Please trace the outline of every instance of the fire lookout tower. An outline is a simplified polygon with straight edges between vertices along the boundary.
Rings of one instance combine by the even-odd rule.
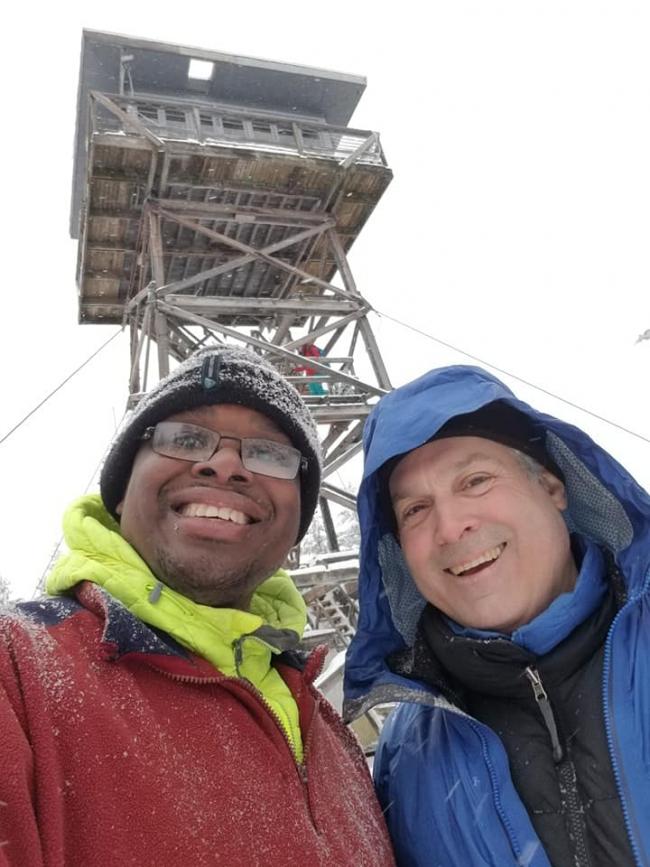
[[[391,386],[367,316],[370,306],[356,286],[346,255],[392,177],[376,133],[346,126],[366,85],[362,77],[84,30],[82,42],[70,232],[79,242],[77,275],[80,323],[124,324],[131,331],[130,405],[145,391],[151,366],[164,376],[172,359],[182,359],[202,344],[238,340],[266,356],[301,389],[322,431],[325,467],[320,503],[331,552],[339,547],[328,502],[353,508],[354,497],[331,482],[331,476],[360,449],[363,423],[373,402]],[[337,554],[331,553],[319,570],[298,570],[297,579],[304,589],[330,579],[336,593],[351,571],[336,566]],[[339,592],[338,633],[345,644],[350,627]],[[328,599],[318,590],[313,598],[327,607]]]

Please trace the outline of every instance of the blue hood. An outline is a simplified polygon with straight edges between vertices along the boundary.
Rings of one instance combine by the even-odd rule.
[[[455,366],[434,370],[385,396],[370,414],[364,433],[365,469],[358,497],[361,538],[359,586],[360,614],[358,628],[347,654],[344,715],[350,720],[376,703],[407,698],[429,688],[391,672],[385,658],[414,644],[417,623],[425,604],[410,575],[392,531],[391,515],[380,495],[382,489],[380,469],[389,460],[425,444],[450,418],[474,411],[494,401],[502,401],[526,414],[539,429],[548,451],[564,475],[569,506],[564,515],[570,530],[611,550],[625,579],[630,599],[642,593],[650,559],[650,497],[620,464],[576,427],[539,412],[516,398],[504,384],[479,367]]]

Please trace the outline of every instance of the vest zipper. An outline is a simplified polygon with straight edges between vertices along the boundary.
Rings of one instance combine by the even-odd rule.
[[[531,684],[536,702],[540,710],[551,740],[553,757],[556,767],[561,798],[566,806],[567,814],[569,843],[573,847],[576,867],[589,867],[590,863],[584,820],[584,812],[577,786],[577,779],[574,764],[566,755],[561,744],[552,706],[537,670],[530,666],[525,669],[526,676]]]
[[[557,727],[551,705],[537,670],[529,666],[525,669],[525,673],[531,684],[535,699],[540,709],[545,724],[551,739],[554,763],[559,764],[563,758],[563,750],[559,738]]]

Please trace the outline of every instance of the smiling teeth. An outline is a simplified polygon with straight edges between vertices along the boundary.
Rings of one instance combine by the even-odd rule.
[[[498,559],[506,545],[503,544],[486,551],[476,559],[462,564],[458,566],[449,567],[448,569],[453,575],[458,576],[485,563]]]
[[[218,518],[236,523],[242,525],[248,524],[252,521],[248,516],[241,512],[227,507],[216,506],[199,503],[189,503],[184,505],[178,510],[180,515],[187,517],[197,517]]]

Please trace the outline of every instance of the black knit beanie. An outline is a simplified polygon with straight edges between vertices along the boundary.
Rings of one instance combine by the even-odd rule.
[[[495,401],[472,412],[453,417],[433,436],[431,440],[462,436],[471,436],[488,439],[515,449],[531,457],[563,482],[565,476],[547,450],[545,444],[546,434],[544,429],[524,413],[501,401]]]
[[[295,388],[267,361],[251,351],[237,347],[222,345],[199,350],[188,358],[144,396],[116,435],[102,469],[100,480],[101,497],[108,511],[118,519],[116,508],[123,498],[130,476],[133,462],[145,430],[177,413],[199,407],[220,404],[240,405],[257,411],[274,421],[307,460],[307,468],[300,471],[301,501],[301,516],[297,542],[301,540],[310,525],[318,500],[321,470],[321,456],[317,428],[308,408]]]

